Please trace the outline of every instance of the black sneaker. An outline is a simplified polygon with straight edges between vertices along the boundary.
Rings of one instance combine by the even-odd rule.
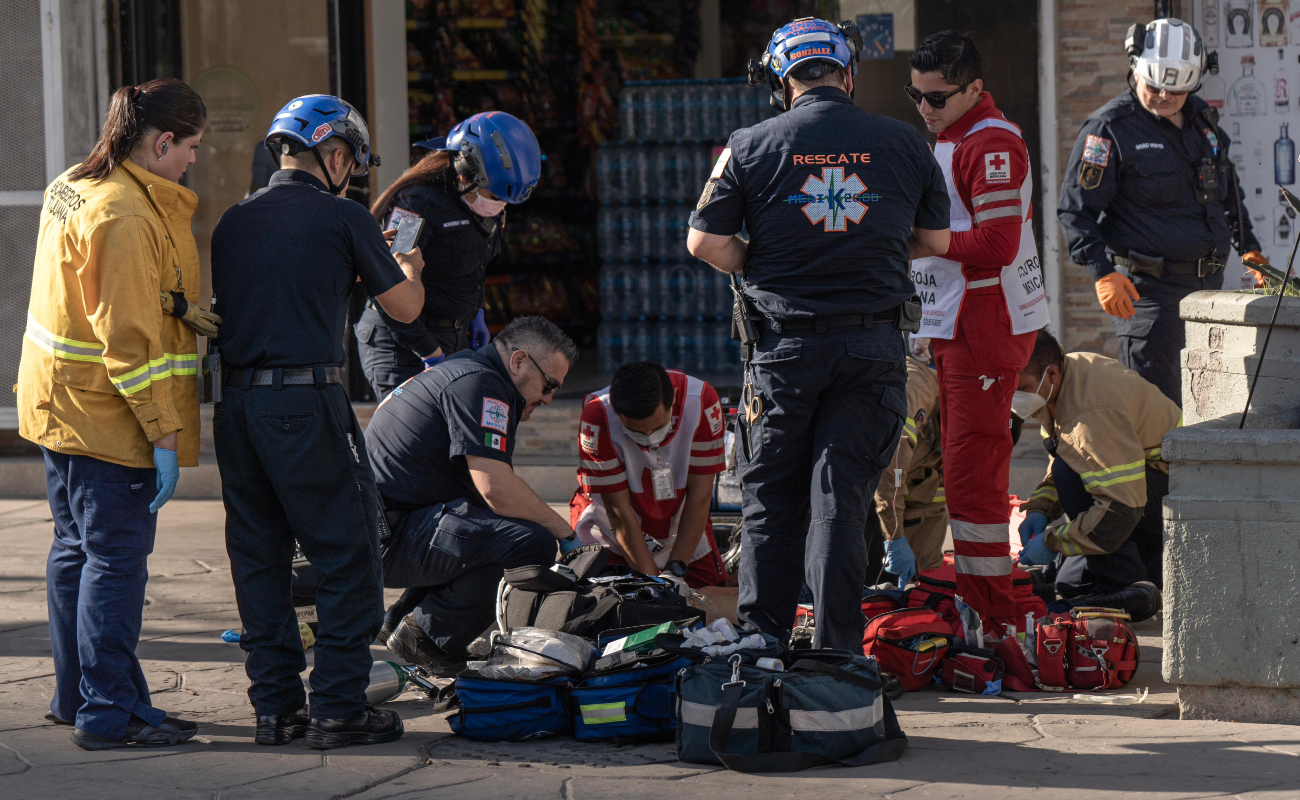
[[[255,740],[257,745],[276,746],[290,743],[293,739],[304,737],[310,724],[309,706],[304,706],[300,709],[288,714],[257,716]]]
[[[1154,616],[1162,607],[1162,594],[1154,584],[1146,581],[1140,581],[1118,591],[1075,598],[1071,601],[1074,606],[1096,606],[1121,609],[1129,613],[1131,623],[1141,622]]]
[[[71,733],[70,738],[73,743],[85,750],[96,751],[132,747],[162,747],[173,746],[192,738],[197,732],[198,727],[196,723],[168,717],[158,726],[150,726],[143,720],[133,715],[127,729],[125,739],[113,739],[77,729]]]
[[[323,750],[339,748],[354,745],[370,745],[393,741],[403,736],[404,728],[401,718],[396,712],[389,710],[378,710],[368,705],[360,715],[347,719],[335,719],[311,718],[305,741],[309,748]]]
[[[434,677],[453,677],[465,668],[465,659],[448,653],[437,646],[427,634],[408,619],[402,621],[387,641],[387,648],[405,662],[423,667]]]
[[[70,726],[75,724],[74,722],[57,717],[53,712],[45,714],[44,718],[48,721],[56,725]]]

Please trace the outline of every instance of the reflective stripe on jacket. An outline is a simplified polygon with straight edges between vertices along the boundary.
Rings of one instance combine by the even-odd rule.
[[[195,334],[178,319],[163,314],[158,293],[182,290],[189,303],[199,301],[200,275],[198,252],[190,227],[198,199],[192,191],[152,174],[129,161],[117,167],[104,181],[56,179],[45,192],[18,380],[17,391],[21,436],[54,451],[92,456],[109,462],[138,467],[153,467],[151,442],[177,431],[180,465],[197,465],[199,425],[197,389],[198,360]]]

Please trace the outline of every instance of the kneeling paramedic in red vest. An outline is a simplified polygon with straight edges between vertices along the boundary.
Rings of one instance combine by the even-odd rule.
[[[1032,183],[1027,152],[1020,129],[1006,120],[982,85],[980,56],[970,36],[947,30],[926,38],[911,57],[911,84],[906,90],[931,132],[939,133],[935,153],[945,177],[950,200],[952,242],[945,256],[913,260],[912,276],[925,307],[920,336],[931,338],[939,377],[946,497],[954,543],[958,593],[985,618],[995,623],[1016,623],[1016,609],[1012,599],[1008,531],[1010,512],[1007,493],[1012,442],[1009,431],[1010,405],[1020,371],[1028,361],[1038,329],[1048,324],[1047,306],[1031,223]],[[887,554],[894,563],[901,559],[897,552]]]
[[[709,513],[715,476],[725,468],[725,422],[717,393],[708,383],[650,362],[634,362],[618,368],[609,387],[587,397],[581,417],[578,479],[580,486],[571,500],[571,523],[584,543],[600,543],[615,552],[614,563],[625,562],[643,573],[683,580],[692,588],[722,584],[728,578],[712,532]]]

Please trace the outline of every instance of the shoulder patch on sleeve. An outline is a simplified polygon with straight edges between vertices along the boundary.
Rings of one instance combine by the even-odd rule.
[[[501,400],[485,397],[483,400],[481,420],[481,427],[498,431],[504,434],[508,431],[509,411],[509,405]]]
[[[1107,166],[1112,142],[1108,139],[1094,134],[1088,134],[1082,156],[1082,162],[1096,165],[1103,168]]]
[[[1007,150],[1000,152],[984,153],[985,177],[986,182],[992,182],[1009,181],[1011,177],[1010,170],[1010,154]]]
[[[709,408],[705,410],[705,415],[708,421],[712,434],[717,435],[721,432],[724,424],[722,410],[719,402],[715,401]]]
[[[713,180],[707,181],[696,206],[697,210],[702,208],[709,203],[713,195],[716,184]]]
[[[1079,181],[1080,186],[1085,190],[1091,190],[1095,189],[1100,185],[1104,172],[1104,168],[1100,165],[1088,163],[1083,163],[1080,170]]]
[[[597,454],[599,443],[600,426],[587,422],[583,422],[580,427],[580,446],[583,451],[593,456]]]

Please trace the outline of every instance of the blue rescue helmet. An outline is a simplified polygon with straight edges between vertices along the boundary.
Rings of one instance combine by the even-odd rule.
[[[349,147],[355,162],[350,174],[358,178],[367,175],[371,166],[379,166],[381,162],[379,156],[371,152],[370,137],[367,124],[357,109],[347,102],[331,95],[313,94],[296,98],[285,105],[275,116],[264,140],[265,144],[278,166],[281,155],[288,152],[286,138],[313,152],[326,175],[327,181],[332,184],[316,146],[331,137],[341,137]],[[330,185],[331,191],[337,192],[341,188]]]
[[[749,60],[748,65],[749,84],[757,86],[766,83],[772,93],[771,104],[782,111],[788,110],[784,80],[792,67],[806,62],[820,60],[832,63],[835,67],[849,69],[851,74],[856,74],[856,66],[862,47],[862,37],[857,25],[851,20],[842,21],[838,25],[825,20],[808,17],[791,21],[774,32],[760,61]]]
[[[538,182],[541,171],[541,151],[535,135],[523,121],[501,110],[477,113],[455,125],[446,138],[444,149],[456,153],[453,162],[457,173],[507,203],[518,204],[527,200]]]

